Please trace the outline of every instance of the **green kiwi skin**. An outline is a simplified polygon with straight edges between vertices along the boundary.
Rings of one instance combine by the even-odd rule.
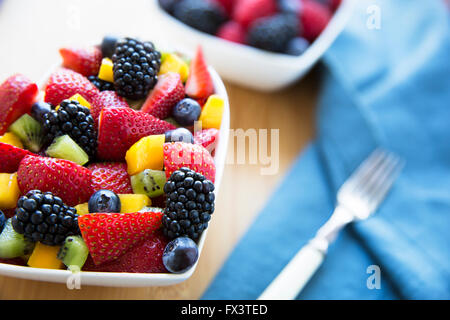
[[[157,197],[163,194],[164,192],[163,188],[166,181],[165,171],[152,170],[150,169],[145,169],[145,170],[135,175],[131,176],[131,182],[134,193],[140,194],[144,194],[152,198]]]
[[[34,243],[29,241],[25,239],[23,235],[16,232],[13,228],[11,222],[11,217],[6,222],[5,226],[3,230],[0,235],[0,258],[8,259],[11,258],[21,257],[31,253],[34,247]]]
[[[64,243],[61,247],[58,253],[57,258],[63,262],[67,267],[72,268],[75,266],[81,270],[89,254],[88,248],[86,244],[81,236],[70,236],[65,239]]]

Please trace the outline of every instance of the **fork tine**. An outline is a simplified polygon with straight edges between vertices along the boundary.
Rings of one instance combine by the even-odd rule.
[[[375,149],[369,156],[355,171],[342,186],[341,189],[346,192],[350,192],[356,190],[361,184],[361,182],[365,180],[379,164],[384,158],[385,154],[380,148]]]
[[[355,190],[361,198],[366,199],[371,196],[376,185],[380,183],[380,182],[390,169],[395,161],[395,157],[388,153],[384,153],[384,156],[379,163],[379,165],[370,172],[366,177],[366,179],[363,179],[359,188],[359,190]]]
[[[381,203],[387,194],[403,167],[404,163],[400,158],[394,157],[394,159],[389,167],[386,171],[380,178],[378,182],[374,184],[373,190],[370,199],[368,203],[369,207],[373,210],[376,207]]]

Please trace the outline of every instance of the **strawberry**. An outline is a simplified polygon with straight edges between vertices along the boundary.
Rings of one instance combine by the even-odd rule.
[[[182,167],[187,167],[195,171],[204,175],[208,179],[214,182],[216,169],[215,166],[214,161],[210,153],[202,145],[180,142],[165,143],[163,148],[165,173],[168,179],[174,171]]]
[[[118,161],[123,161],[127,150],[135,143],[142,138],[149,135],[164,134],[165,132],[176,128],[174,125],[159,119],[149,114],[129,108],[108,107],[102,110],[99,120],[98,145],[97,151],[100,158],[105,160]]]
[[[82,203],[87,202],[93,193],[91,185],[92,175],[90,170],[71,161],[59,159],[27,155],[21,162],[17,172],[17,177],[20,191],[24,194],[31,190],[37,189],[43,192],[51,192],[55,195],[60,197],[67,205],[72,206]]]
[[[219,130],[214,128],[208,128],[210,129],[206,129],[196,132],[194,135],[194,143],[197,144],[201,145],[206,149],[207,149],[212,155],[217,145],[219,134]]]
[[[0,142],[0,173],[13,173],[17,171],[20,163],[25,156],[30,155],[34,155],[33,153],[27,150],[21,149],[16,147],[9,144],[4,143]]]
[[[240,0],[215,0],[215,2],[222,6],[222,7],[229,17],[231,14],[233,9],[234,3],[235,2]]]
[[[78,222],[81,233],[95,265],[98,265],[107,261],[114,260],[126,253],[129,249],[138,244],[147,238],[161,226],[162,212],[136,212],[134,213],[90,213],[78,217]]]
[[[129,108],[129,106],[125,99],[117,95],[115,91],[106,90],[99,93],[93,100],[91,104],[91,115],[94,120],[94,127],[96,131],[98,128],[98,120],[101,110],[106,107],[124,107]]]
[[[6,79],[0,86],[0,135],[4,134],[12,123],[24,114],[30,112],[32,104],[34,103],[39,92],[38,86],[26,77],[20,74],[16,74]]]
[[[169,117],[174,106],[185,97],[184,87],[179,73],[169,72],[160,76],[156,85],[142,106],[141,111],[148,113],[160,119],[163,119]]]
[[[81,48],[65,47],[60,49],[59,52],[62,57],[64,67],[75,71],[87,77],[98,74],[101,65],[102,59],[102,51],[97,47],[93,46],[88,48]]]
[[[162,233],[159,229],[158,231],[148,237],[141,243],[131,248],[125,253],[116,259],[111,261],[108,261],[97,266],[90,255],[83,268],[84,271],[111,272],[149,273],[160,273],[167,272],[162,261],[163,252],[169,241]]]
[[[244,28],[238,23],[234,21],[230,20],[222,25],[219,29],[216,35],[220,38],[233,42],[243,44],[246,42],[246,32]]]
[[[72,70],[64,68],[61,68],[50,75],[45,87],[45,101],[55,106],[65,99],[69,98],[78,93],[91,103],[96,96],[98,95],[99,91],[86,77]]]
[[[267,17],[275,14],[277,10],[277,5],[276,0],[239,0],[238,2],[237,0],[232,13],[232,19],[240,24],[245,28],[247,28],[255,21],[260,18]]]
[[[311,43],[316,39],[325,28],[331,18],[331,11],[324,5],[318,2],[310,0],[303,0],[302,6],[302,10],[300,10],[299,15],[301,29],[300,31],[303,37]]]
[[[95,163],[91,164],[87,167],[92,173],[92,187],[94,192],[103,189],[107,189],[112,191],[118,194],[129,194],[133,193],[130,178],[127,171],[127,167],[126,163],[116,162],[106,162],[102,163]]]
[[[214,93],[214,85],[206,63],[204,57],[202,48],[199,46],[194,57],[191,61],[190,66],[188,80],[187,78],[185,89],[188,96],[192,98],[197,99],[205,98]]]

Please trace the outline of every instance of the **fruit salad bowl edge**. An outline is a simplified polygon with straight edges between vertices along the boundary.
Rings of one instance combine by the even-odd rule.
[[[193,267],[187,271],[179,274],[163,273],[132,273],[110,272],[102,272],[82,271],[78,273],[67,270],[63,270],[36,268],[0,263],[0,275],[24,279],[67,284],[68,286],[81,285],[113,287],[139,287],[162,286],[173,285],[184,281],[190,278],[195,271],[202,252],[208,229],[206,229],[202,234],[198,242],[199,258]],[[229,102],[227,92],[224,84],[221,78],[213,68],[209,66],[209,71],[213,80],[215,89],[215,93],[222,97],[225,103],[222,119],[218,142],[214,158],[216,167],[215,186],[215,193],[217,199],[218,192],[222,177],[226,159],[230,123]],[[43,78],[39,84],[41,88],[51,72],[59,66],[58,64]],[[211,221],[214,224],[214,215]]]
[[[300,79],[317,63],[341,32],[350,18],[356,4],[358,0],[343,0],[325,29],[301,56],[290,56],[286,54],[274,53],[258,49],[245,45],[237,44],[197,30],[186,25],[170,15],[160,8],[156,0],[150,0],[150,14],[155,24],[160,25],[165,32],[165,36],[170,35],[170,39],[175,39],[178,46],[188,53],[194,52],[197,45],[202,45],[207,60],[217,71],[223,79],[244,87],[260,91],[273,92],[287,87]],[[158,40],[164,42],[164,38]]]

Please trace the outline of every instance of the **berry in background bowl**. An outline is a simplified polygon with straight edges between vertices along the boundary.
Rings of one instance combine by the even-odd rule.
[[[100,45],[81,48],[64,47],[60,49],[62,61],[39,86],[21,74],[11,76],[0,85],[0,98],[2,111],[0,145],[0,274],[21,278],[65,283],[72,272],[80,272],[81,284],[109,286],[145,286],[174,284],[186,280],[194,272],[215,207],[215,200],[224,167],[229,125],[229,105],[224,85],[213,69],[207,66],[201,46],[189,61],[176,52],[157,49],[151,41],[106,36]],[[202,121],[202,129],[193,131],[194,121]]]
[[[151,2],[151,16],[169,33],[175,36],[179,45],[186,51],[194,51],[197,44],[202,44],[207,58],[225,79],[250,88],[268,91],[278,90],[291,84],[300,78],[316,63],[342,30],[350,16],[356,0],[155,0]]]

